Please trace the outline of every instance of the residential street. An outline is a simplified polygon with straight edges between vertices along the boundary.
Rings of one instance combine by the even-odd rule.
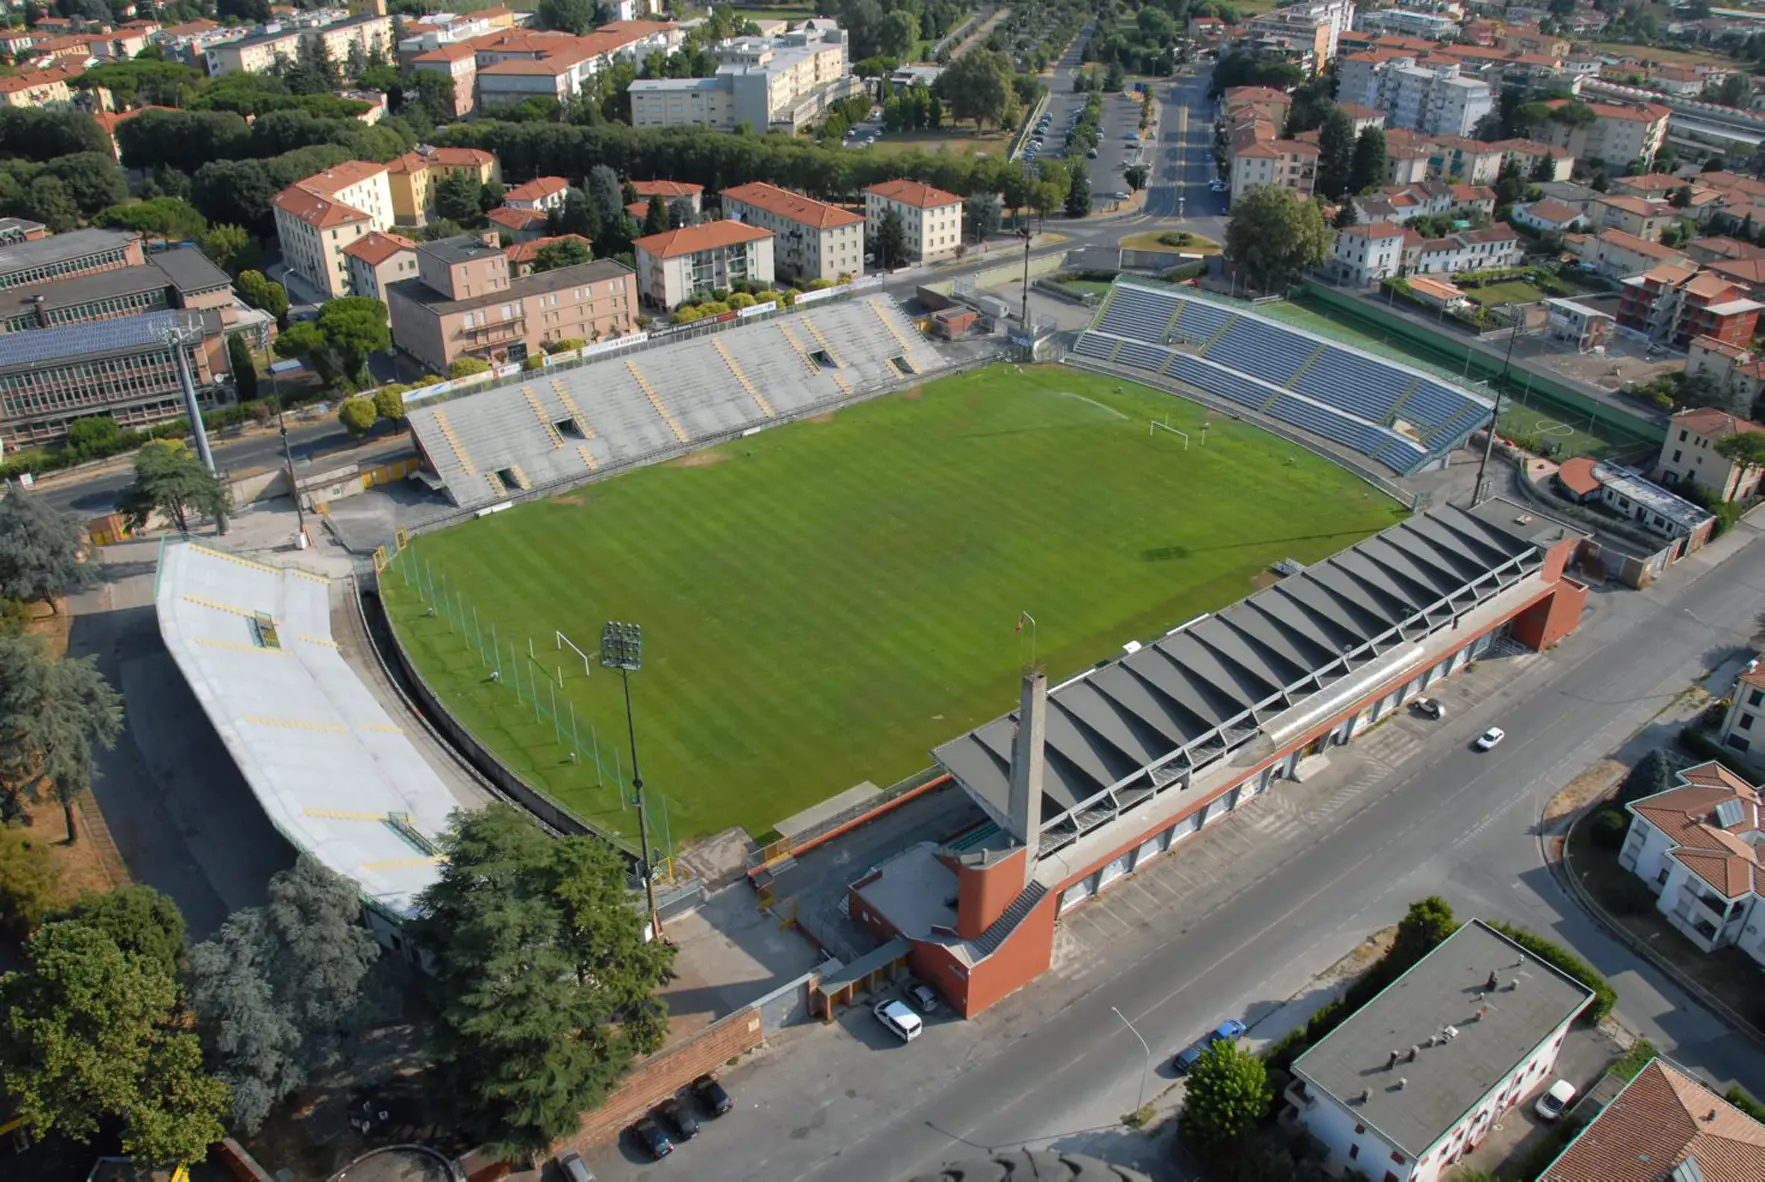
[[[1182,218],[1182,227],[1220,242],[1224,239],[1228,194],[1211,192],[1207,184],[1217,176],[1212,150],[1213,134],[1212,104],[1207,96],[1210,74],[1203,72],[1191,77],[1155,81],[1161,105],[1160,122],[1161,134],[1143,213],[1160,219]],[[1183,112],[1188,112],[1185,131]]]
[[[1054,972],[971,1022],[936,1021],[909,1046],[890,1040],[863,1008],[848,1011],[834,1029],[795,1029],[753,1067],[729,1073],[739,1110],[680,1151],[686,1161],[714,1153],[729,1176],[885,1182],[985,1148],[1049,1144],[1106,1153],[1121,1115],[1135,1107],[1144,1060],[1139,1043],[1112,1012],[1117,1006],[1153,1046],[1161,1089],[1171,1053],[1219,1020],[1234,1015],[1254,1024],[1373,930],[1396,921],[1413,898],[1439,892],[1465,917],[1512,919],[1569,945],[1613,979],[1620,1020],[1689,1067],[1765,1095],[1765,1059],[1602,933],[1559,893],[1542,860],[1536,828],[1541,808],[1579,769],[1613,750],[1750,635],[1765,580],[1765,547],[1750,545],[1758,529],[1744,525],[1713,552],[1740,551],[1719,566],[1708,552],[1690,558],[1654,589],[1596,591],[1580,632],[1551,653],[1487,660],[1448,686],[1448,717],[1437,724],[1401,718],[1366,736],[1343,757],[1345,770],[1280,788],[1061,922]],[[635,1178],[648,1173],[624,1147],[603,1152],[593,1164],[602,1178]],[[1498,721],[1510,737],[1491,754],[1471,752],[1468,739]]]

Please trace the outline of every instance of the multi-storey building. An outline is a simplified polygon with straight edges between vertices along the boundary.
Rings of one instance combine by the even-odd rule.
[[[454,112],[457,117],[466,117],[476,108],[476,48],[468,44],[447,44],[416,54],[410,60],[410,66],[415,70],[439,73],[451,79],[454,87]]]
[[[343,248],[372,231],[388,231],[394,223],[394,206],[387,165],[362,161],[348,161],[295,183],[275,196],[272,206],[285,262],[291,271],[329,299],[348,294],[349,270]]]
[[[548,237],[538,237],[519,241],[505,248],[504,253],[508,260],[511,278],[520,278],[532,273],[539,261],[539,252],[547,245],[564,242],[578,243],[585,248],[591,247],[590,239],[573,233]]]
[[[415,275],[417,270],[416,242],[398,234],[375,231],[351,242],[342,252],[347,259],[349,286],[352,295],[386,301],[385,291],[391,284]]]
[[[1391,127],[1414,130],[1427,135],[1467,137],[1480,120],[1494,108],[1494,99],[1488,83],[1462,77],[1458,65],[1449,63],[1418,65],[1412,60],[1393,63],[1384,73],[1376,100],[1371,105],[1385,112]]]
[[[1294,139],[1275,138],[1272,126],[1259,119],[1246,126],[1241,124],[1232,134],[1228,155],[1230,198],[1233,203],[1250,190],[1272,185],[1287,188],[1309,197],[1315,186],[1319,149],[1315,143]]]
[[[1448,937],[1399,978],[1295,1060],[1286,1093],[1294,1121],[1325,1147],[1333,1174],[1351,1170],[1397,1182],[1433,1182],[1481,1143],[1505,1112],[1524,1102],[1548,1081],[1571,1022],[1593,1001],[1593,991],[1474,918]]]
[[[1312,0],[1261,14],[1249,21],[1246,39],[1254,45],[1264,44],[1283,49],[1311,72],[1319,72],[1337,55],[1341,36],[1353,27],[1355,19],[1355,5],[1352,0]]]
[[[849,72],[846,33],[830,21],[816,20],[777,38],[741,38],[720,43],[715,50],[719,66],[711,78],[639,79],[628,88],[634,127],[701,126],[730,131],[745,123],[756,131],[782,130],[794,133],[822,116],[832,104],[863,93],[863,82]]]
[[[296,25],[279,23],[265,25],[258,32],[239,40],[210,45],[203,51],[208,71],[213,76],[236,72],[265,73],[276,67],[278,61],[297,62],[313,51],[310,47],[322,42],[331,61],[340,63],[349,59],[352,51],[363,57],[377,52],[390,58],[393,52],[390,16],[369,13],[329,22]]]
[[[194,248],[157,252],[142,263],[115,268],[98,269],[48,282],[21,284],[0,289],[0,333],[28,332],[111,320],[171,309],[205,310],[231,308],[234,303],[229,277]]]
[[[1672,417],[1655,469],[1656,478],[1669,487],[1685,484],[1701,485],[1723,502],[1749,500],[1758,494],[1764,467],[1724,457],[1716,447],[1723,439],[1739,435],[1765,432],[1765,426],[1712,407],[1683,410]],[[1734,349],[1733,369],[1745,372],[1743,391],[1750,389],[1756,399],[1760,364],[1751,354],[1706,338],[1693,341],[1693,352],[1709,357],[1719,349]],[[1695,372],[1688,358],[1687,374]]]
[[[501,180],[500,166],[494,154],[481,149],[419,145],[416,149],[397,158],[386,167],[391,195],[394,223],[404,225],[422,225],[433,215],[435,187],[443,177],[458,173],[467,174],[479,185]]]
[[[720,196],[723,216],[772,231],[774,235],[774,263],[777,270],[799,280],[836,280],[863,272],[865,217],[844,208],[826,203],[762,182],[756,182],[725,189]]]
[[[1607,229],[1594,234],[1573,234],[1565,236],[1565,246],[1585,263],[1614,280],[1632,276],[1661,265],[1695,269],[1697,265],[1683,252],[1621,231]]]
[[[1516,231],[1504,226],[1458,232],[1438,239],[1426,239],[1411,229],[1388,221],[1347,227],[1337,234],[1327,266],[1344,283],[1363,287],[1385,279],[1411,275],[1454,274],[1515,266],[1523,255]]]
[[[1599,102],[1585,104],[1596,116],[1591,124],[1573,126],[1551,119],[1532,128],[1532,138],[1566,149],[1577,159],[1601,166],[1614,172],[1626,169],[1635,161],[1652,162],[1665,141],[1671,110],[1661,104]],[[1548,102],[1554,109],[1573,100],[1555,99]]]
[[[1337,279],[1354,286],[1369,286],[1384,279],[1401,275],[1403,267],[1403,253],[1406,231],[1403,226],[1392,222],[1372,222],[1353,225],[1338,231],[1332,243],[1332,256],[1327,265]]]
[[[1679,211],[1663,200],[1653,200],[1637,196],[1608,194],[1594,200],[1589,211],[1589,216],[1599,227],[1618,230],[1649,241],[1660,241],[1664,228],[1675,223]]]
[[[1704,1182],[1748,1182],[1765,1176],[1765,1127],[1689,1074],[1657,1056],[1635,1075],[1542,1173],[1537,1182],[1652,1182],[1652,1176],[1670,1180],[1700,1179]]]
[[[132,232],[94,228],[50,236],[25,234],[22,241],[8,242],[0,252],[0,290],[33,284],[39,284],[91,273],[142,265],[145,261],[140,237]]]
[[[59,63],[48,68],[25,70],[0,80],[0,105],[15,107],[64,107],[72,104],[73,96],[70,81],[83,73],[84,65]]]
[[[643,237],[634,241],[638,288],[645,303],[669,311],[687,300],[705,296],[719,289],[728,290],[739,280],[771,285],[774,280],[774,233],[764,228],[724,219]]]
[[[1664,264],[1624,280],[1617,317],[1617,325],[1652,340],[1684,348],[1699,336],[1738,346],[1751,341],[1764,305],[1747,297],[1746,288],[1712,271],[1698,271],[1695,264],[1675,265]]]
[[[883,219],[890,212],[897,214],[905,226],[909,259],[923,263],[954,255],[962,241],[962,199],[956,195],[916,181],[894,180],[865,187],[866,232],[874,243]]]
[[[459,357],[476,357],[495,364],[521,361],[538,354],[546,343],[575,339],[591,341],[623,335],[634,330],[639,306],[633,271],[614,260],[600,260],[521,277],[511,276],[509,258],[500,247],[468,234],[417,246],[417,276],[393,283],[386,289],[394,344],[432,372],[445,373]]]

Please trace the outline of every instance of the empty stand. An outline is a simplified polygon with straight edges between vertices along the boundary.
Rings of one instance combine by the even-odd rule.
[[[1265,322],[1239,316],[1205,348],[1204,357],[1277,385],[1285,385],[1315,352],[1318,345],[1310,339],[1283,332],[1272,331]]]
[[[649,460],[700,442],[726,438],[781,417],[888,387],[944,367],[945,361],[888,296],[822,303],[804,312],[572,367],[520,375],[521,380],[431,406],[413,405],[408,418],[423,451],[458,505],[468,508],[491,504],[524,489],[552,487],[603,470]]]

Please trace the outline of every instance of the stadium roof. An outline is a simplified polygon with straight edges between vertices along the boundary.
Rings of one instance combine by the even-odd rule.
[[[1254,740],[1266,724],[1390,653],[1412,646],[1540,568],[1544,547],[1575,534],[1558,522],[1494,499],[1473,511],[1449,505],[1415,516],[1221,610],[1175,628],[1158,640],[1059,685],[1048,696],[1042,808],[1044,848],[1063,839],[1061,824],[1083,831],[1091,809],[1100,823],[1116,810],[1109,794],[1130,785],[1159,786]],[[1008,816],[1011,751],[1018,724],[1014,714],[993,720],[936,748],[933,756],[996,818]]]
[[[411,916],[416,896],[437,878],[439,863],[431,843],[445,831],[453,809],[478,803],[457,798],[347,663],[331,637],[329,580],[302,571],[285,570],[194,543],[167,545],[160,560],[156,597],[160,631],[167,648],[272,824],[295,846],[356,883],[365,899],[391,919]]]

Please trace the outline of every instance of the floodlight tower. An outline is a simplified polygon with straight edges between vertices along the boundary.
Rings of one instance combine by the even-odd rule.
[[[640,844],[644,885],[653,939],[662,939],[661,923],[656,902],[648,836],[646,803],[639,765],[629,681],[629,674],[642,668],[642,632],[640,624],[626,622],[608,621],[603,626],[600,639],[600,660],[603,667],[620,670],[623,686],[633,771],[633,783],[640,828]]]
[[[188,355],[190,348],[200,345],[203,335],[201,321],[193,316],[178,316],[167,324],[161,335],[173,359],[200,461],[209,472],[218,474],[202,417]],[[225,509],[216,513],[216,532],[223,535],[228,531]]]

